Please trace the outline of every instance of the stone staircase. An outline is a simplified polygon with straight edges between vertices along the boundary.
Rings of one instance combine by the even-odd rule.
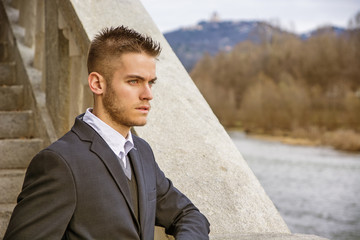
[[[13,209],[16,203],[16,199],[21,189],[26,169],[31,159],[43,146],[43,140],[39,138],[35,138],[35,123],[33,111],[27,107],[27,101],[24,87],[21,83],[21,79],[17,78],[17,65],[12,58],[13,47],[9,46],[8,42],[2,37],[2,42],[0,42],[0,239],[2,239],[7,227],[7,225]],[[0,29],[0,33],[3,34],[7,32]],[[0,23],[0,28],[4,27],[4,23]]]

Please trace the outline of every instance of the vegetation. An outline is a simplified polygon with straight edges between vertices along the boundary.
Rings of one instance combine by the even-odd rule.
[[[359,29],[355,28],[339,35],[328,29],[324,28],[318,30],[317,34],[306,40],[302,40],[293,35],[282,34],[273,36],[271,40],[258,44],[247,42],[240,43],[229,52],[221,52],[215,56],[205,55],[196,65],[192,71],[191,76],[221,122],[226,127],[240,127],[248,133],[279,135],[311,139],[332,145],[339,149],[360,151],[360,34]]]

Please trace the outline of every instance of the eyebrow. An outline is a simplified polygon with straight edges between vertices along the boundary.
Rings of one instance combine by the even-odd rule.
[[[139,79],[143,81],[147,80],[143,77],[138,75],[129,75],[125,78],[134,78]],[[154,78],[149,81],[156,81],[157,79],[157,77]]]

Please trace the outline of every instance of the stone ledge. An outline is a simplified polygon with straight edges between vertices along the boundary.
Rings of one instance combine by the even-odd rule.
[[[259,234],[255,233],[247,234],[242,234],[238,233],[240,234],[225,234],[223,235],[217,234],[210,237],[210,240],[330,240],[326,238],[313,235],[302,234],[298,234],[276,233],[263,233]]]

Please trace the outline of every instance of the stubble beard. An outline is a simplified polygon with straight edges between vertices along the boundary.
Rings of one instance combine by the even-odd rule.
[[[128,107],[121,104],[117,104],[116,95],[112,88],[110,87],[107,92],[104,96],[103,101],[105,111],[110,117],[112,121],[119,125],[128,126],[126,127],[140,126],[144,126],[146,123],[146,117],[144,121],[134,119],[134,120],[130,119],[129,113],[126,112]]]

